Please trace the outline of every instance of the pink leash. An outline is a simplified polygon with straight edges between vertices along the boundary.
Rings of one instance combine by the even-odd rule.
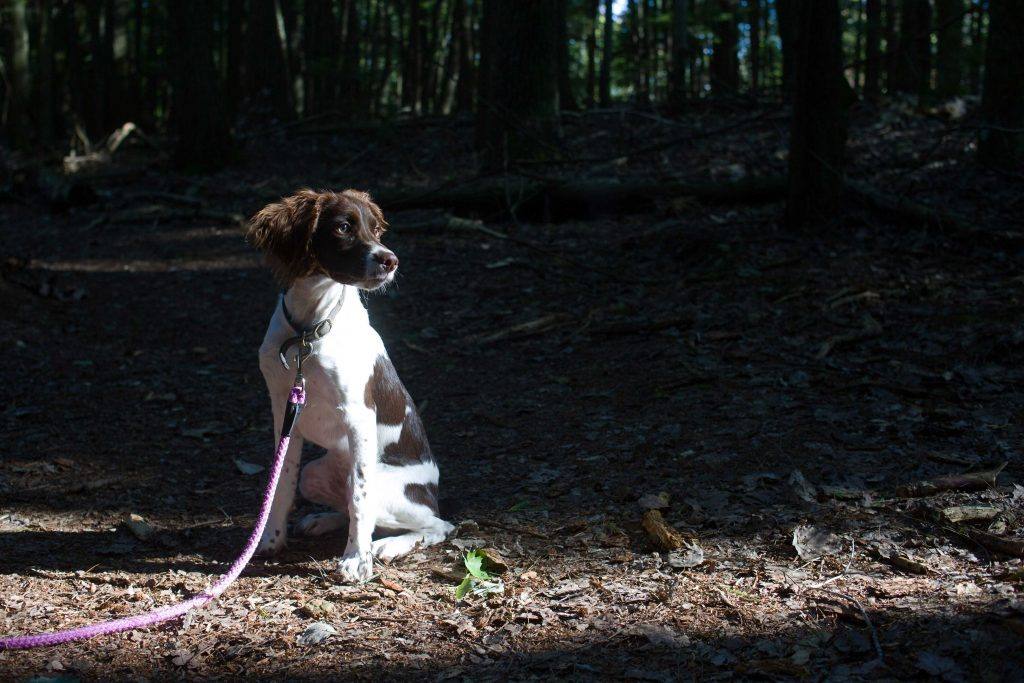
[[[254,554],[268,519],[276,487],[283,467],[292,429],[305,402],[305,392],[300,371],[290,395],[280,437],[260,511],[257,523],[243,551],[226,573],[210,588],[180,603],[156,609],[144,614],[94,624],[67,630],[28,636],[0,638],[0,650],[36,648],[91,638],[100,635],[142,628],[173,619],[220,596],[239,576]]]

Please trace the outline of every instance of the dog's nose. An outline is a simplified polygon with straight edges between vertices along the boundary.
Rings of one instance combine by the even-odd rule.
[[[399,261],[396,255],[392,252],[381,252],[376,254],[375,255],[375,259],[380,263],[380,267],[386,272],[391,272],[398,268]]]

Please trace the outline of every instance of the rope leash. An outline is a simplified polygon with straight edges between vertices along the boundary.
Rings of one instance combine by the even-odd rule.
[[[66,630],[34,635],[0,638],[0,651],[48,646],[91,638],[100,635],[138,629],[167,621],[183,615],[190,610],[208,603],[221,595],[239,576],[253,556],[268,520],[275,492],[284,463],[291,432],[305,403],[305,385],[301,370],[301,355],[296,359],[299,366],[295,383],[291,390],[273,463],[262,502],[257,522],[243,551],[223,576],[208,589],[176,604],[158,608],[146,613]]]

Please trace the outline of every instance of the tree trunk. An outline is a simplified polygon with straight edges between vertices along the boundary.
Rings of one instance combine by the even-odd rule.
[[[793,101],[793,117],[791,126],[786,221],[790,227],[804,226],[815,221],[826,221],[838,216],[843,184],[843,159],[846,140],[846,106],[848,85],[843,75],[840,20],[838,0],[800,0],[797,4],[799,22],[797,28],[796,55],[797,75]]]
[[[243,64],[245,57],[245,46],[243,29],[246,13],[245,0],[229,0],[227,14],[227,50],[225,72],[228,114],[233,118],[237,112],[238,104],[243,95]]]
[[[784,101],[791,101],[796,81],[796,48],[798,21],[797,13],[799,0],[776,0],[776,7],[779,35],[782,47],[782,84]]]
[[[899,49],[896,58],[896,75],[892,86],[895,91],[916,95],[920,104],[926,103],[930,94],[930,32],[931,14],[928,0],[901,0]]]
[[[948,99],[961,94],[964,4],[963,0],[936,0],[935,4],[938,39],[936,65],[936,96],[941,99]]]
[[[984,11],[983,0],[973,0],[974,6],[971,15],[971,51],[969,81],[969,92],[975,96],[981,92],[981,68],[984,62],[985,56],[983,24],[984,24]]]
[[[557,135],[559,106],[557,75],[558,32],[555,19],[557,0],[534,0],[528,3],[515,0],[485,0],[485,21],[488,25],[488,35],[482,45],[486,55],[488,74],[480,85],[485,86],[477,119],[477,135],[478,149],[485,166],[498,167],[519,161],[543,159],[551,156],[552,144]]]
[[[280,120],[290,120],[294,115],[291,81],[288,72],[287,49],[278,24],[279,0],[262,0],[253,2],[249,5],[246,65],[246,95],[260,113],[267,113]],[[177,5],[176,1],[168,5]]]
[[[340,73],[338,77],[338,107],[344,116],[354,117],[364,113],[361,80],[359,15],[356,0],[347,0],[344,21],[344,35]]]
[[[304,100],[303,113],[306,117],[332,110],[336,105],[335,97],[339,77],[340,43],[340,31],[333,9],[333,0],[306,0],[304,7],[304,39],[302,44],[304,56],[303,96]]]
[[[408,5],[409,9],[406,44],[404,58],[401,99],[401,106],[410,108],[414,113],[418,104],[422,90],[422,84],[420,79],[422,74],[422,16],[420,0],[409,0]]]
[[[684,107],[687,99],[687,90],[686,73],[689,56],[688,18],[687,13],[689,0],[673,0],[672,11],[672,40],[671,59],[669,69],[669,103],[671,108],[678,112]]]
[[[42,145],[47,146],[53,142],[55,133],[55,118],[58,113],[54,93],[54,81],[53,8],[50,0],[38,0],[39,16],[35,82],[36,88],[36,109],[38,113],[38,124],[37,128],[38,140]]]
[[[605,0],[604,11],[604,23],[602,47],[602,60],[600,70],[600,103],[603,108],[611,105],[611,65],[614,54],[614,25],[613,0]]]
[[[899,53],[900,49],[898,29],[899,21],[899,0],[885,0],[884,30],[886,45],[884,56],[884,60],[886,84],[886,89],[889,94],[898,92],[897,86],[899,67]]]
[[[739,35],[736,13],[736,0],[716,0],[717,17],[713,23],[714,39],[710,68],[710,79],[712,92],[717,95],[735,95],[739,88],[739,65],[737,55]]]
[[[855,0],[851,13],[854,15],[854,25],[855,39],[852,59],[853,67],[853,71],[852,86],[855,90],[861,88],[861,73],[863,65],[862,60],[862,48],[864,27],[863,26],[864,21],[862,0]]]
[[[880,95],[881,61],[880,43],[881,35],[881,0],[866,0],[865,15],[865,62],[863,94],[870,101],[877,101]]]
[[[584,100],[586,108],[592,108],[596,101],[597,71],[596,57],[597,45],[597,29],[600,10],[600,0],[590,0],[587,8],[588,26],[586,38],[586,55],[585,96]]]
[[[981,115],[982,123],[979,131],[978,152],[980,162],[1002,169],[1019,171],[1024,165],[1024,54],[1024,43],[1020,38],[1020,27],[1024,26],[1024,3],[1019,0],[989,0],[989,34],[986,54]]]
[[[755,97],[759,94],[761,70],[761,46],[760,17],[761,11],[760,0],[748,0],[750,35],[749,57],[750,61],[750,90]]]
[[[567,6],[568,0],[555,0],[554,4],[556,12],[555,17],[558,49],[557,58],[559,101],[560,109],[573,111],[578,110],[579,106],[574,95],[571,82]]]
[[[472,110],[473,106],[475,83],[475,77],[472,52],[473,19],[470,13],[466,11],[464,0],[456,0],[458,7],[462,9],[458,23],[453,29],[458,31],[458,78],[455,105],[456,112],[467,112]]]
[[[215,5],[204,0],[176,0],[168,4],[171,31],[168,35],[172,69],[173,105],[171,115],[172,127],[177,135],[175,150],[175,162],[182,167],[206,170],[223,164],[231,149],[231,141],[223,96],[213,57],[215,39],[214,16]]]
[[[12,146],[18,149],[27,150],[31,143],[32,134],[29,116],[30,89],[29,32],[27,17],[27,0],[16,0],[8,6],[8,18],[3,22],[10,51],[10,61],[6,66],[7,134]]]

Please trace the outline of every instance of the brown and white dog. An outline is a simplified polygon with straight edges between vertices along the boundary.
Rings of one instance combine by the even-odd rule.
[[[350,190],[341,192],[302,190],[262,209],[251,221],[247,238],[262,251],[285,291],[269,325],[259,353],[260,364],[271,398],[277,440],[294,371],[284,368],[278,353],[281,345],[301,332],[290,325],[288,317],[300,328],[331,318],[330,332],[313,343],[313,353],[301,366],[307,383],[307,403],[293,435],[268,522],[258,551],[270,555],[282,549],[287,541],[287,520],[297,488],[307,500],[333,508],[333,512],[308,515],[297,523],[295,531],[308,535],[324,534],[348,526],[347,547],[338,562],[339,572],[350,581],[370,578],[374,556],[388,561],[421,546],[442,542],[453,527],[438,517],[437,496],[439,473],[414,404],[398,377],[378,333],[371,326],[359,292],[378,290],[393,280],[399,260],[380,240],[387,226],[380,209],[365,192]],[[304,439],[326,448],[327,454],[299,469]],[[373,540],[374,529],[387,535]]]

